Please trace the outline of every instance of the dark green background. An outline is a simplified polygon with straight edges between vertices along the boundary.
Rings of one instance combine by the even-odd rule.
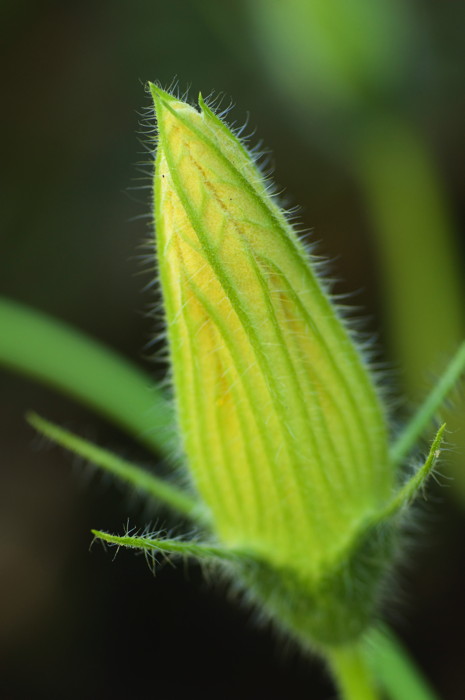
[[[230,119],[242,123],[246,118],[272,152],[270,160],[287,205],[301,204],[303,226],[312,228],[321,252],[332,259],[337,292],[358,291],[353,302],[366,309],[368,331],[385,340],[374,246],[363,200],[355,183],[310,120],[313,136],[303,141],[287,107],[263,67],[251,27],[245,22],[244,2],[217,0],[223,11],[212,13],[208,3],[176,0],[73,2],[2,1],[1,6],[1,84],[0,293],[57,316],[108,343],[156,377],[163,376],[163,365],[152,360],[162,349],[148,346],[155,323],[147,316],[155,300],[149,251],[149,190],[150,178],[140,179],[137,162],[146,159],[150,138],[140,121],[150,103],[143,84],[150,79],[168,87],[177,78],[181,91],[225,93],[224,104],[234,101]],[[154,461],[127,438],[80,407],[22,378],[0,373],[0,697],[10,700],[175,697],[201,692],[203,698],[329,697],[332,691],[316,661],[303,659],[254,623],[252,614],[227,601],[222,588],[207,585],[197,568],[163,566],[153,579],[142,557],[122,551],[115,560],[97,544],[89,551],[91,526],[121,533],[129,516],[131,525],[165,524],[111,483],[94,476],[58,449],[44,449],[23,418],[29,408],[146,464]],[[465,697],[465,547],[465,506],[455,501],[448,481],[446,489],[433,486],[421,520],[422,537],[415,568],[404,567],[389,617],[445,699]],[[463,141],[463,7],[460,2],[434,3],[411,3],[421,23],[425,64],[419,67],[408,105],[434,151],[457,221],[464,221]]]

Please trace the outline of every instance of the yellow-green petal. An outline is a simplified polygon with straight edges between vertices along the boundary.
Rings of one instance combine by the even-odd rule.
[[[196,487],[211,512],[217,536],[228,547],[248,551],[277,568],[291,568],[303,579],[315,580],[334,565],[372,515],[389,500],[393,487],[393,472],[389,462],[385,418],[371,378],[355,346],[318,279],[313,262],[268,191],[262,176],[245,148],[201,100],[198,110],[151,85],[159,130],[155,175],[155,216],[158,261],[164,299],[179,422],[189,466]]]

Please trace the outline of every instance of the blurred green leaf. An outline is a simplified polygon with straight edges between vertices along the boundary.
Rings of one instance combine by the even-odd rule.
[[[249,0],[247,5],[264,59],[275,79],[286,93],[301,104],[313,105],[313,110],[325,112],[340,110],[360,113],[370,102],[395,89],[396,85],[404,80],[404,60],[412,48],[412,24],[405,4],[396,0],[372,2],[368,0],[256,0]]]
[[[52,387],[90,407],[128,432],[155,452],[170,453],[173,448],[174,431],[172,410],[168,401],[150,378],[113,351],[63,323],[15,302],[0,298],[0,365],[19,373],[27,375]]]

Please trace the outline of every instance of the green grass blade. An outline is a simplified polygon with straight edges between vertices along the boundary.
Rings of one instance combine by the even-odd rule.
[[[109,473],[139,490],[156,501],[161,502],[182,515],[195,520],[203,520],[199,504],[188,494],[143,469],[96,445],[46,420],[35,414],[31,413],[27,417],[30,424],[38,431],[60,445],[84,458]]]
[[[395,442],[391,450],[391,456],[394,462],[398,463],[402,461],[415,446],[422,434],[431,422],[441,407],[447,397],[459,380],[461,376],[465,371],[465,342],[463,342],[455,355],[449,363],[446,369],[430,393],[416,413],[401,433]]]
[[[365,649],[366,657],[375,677],[386,692],[390,700],[440,700],[414,664],[408,653],[390,630],[384,628],[380,630],[373,630],[368,636]]]
[[[239,560],[240,554],[223,548],[209,545],[192,542],[184,542],[179,540],[169,539],[163,539],[146,536],[133,537],[128,535],[124,536],[117,536],[97,530],[91,530],[94,537],[108,544],[144,550],[156,554],[157,552],[177,555],[190,556],[199,559],[219,559],[229,561]]]
[[[170,405],[150,378],[110,349],[61,322],[20,304],[0,298],[0,364],[14,371],[24,374],[55,388],[92,408],[128,432],[155,452],[167,453],[172,449],[173,421]]]

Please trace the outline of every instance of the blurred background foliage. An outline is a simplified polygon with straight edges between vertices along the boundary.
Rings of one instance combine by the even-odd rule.
[[[271,153],[269,160],[286,206],[301,205],[300,219],[331,264],[337,294],[354,293],[350,301],[362,309],[366,328],[382,350],[380,358],[391,369],[387,380],[395,397],[404,391],[408,401],[395,404],[399,418],[426,392],[465,333],[463,292],[465,196],[463,173],[465,96],[464,83],[464,3],[409,0],[305,0],[151,0],[66,3],[4,0],[1,5],[2,97],[2,153],[0,293],[69,322],[111,346],[159,379],[164,374],[161,344],[149,344],[157,325],[148,313],[156,299],[146,244],[149,238],[150,180],[136,165],[147,159],[150,136],[140,117],[150,103],[143,84],[149,78],[166,87],[176,79],[182,92],[223,95],[223,107],[234,102],[228,119],[255,129]],[[200,690],[204,697],[298,697],[303,691],[324,699],[332,692],[320,668],[292,652],[282,655],[269,631],[256,628],[250,613],[225,602],[222,590],[205,585],[197,567],[164,568],[153,580],[143,559],[122,551],[115,562],[96,545],[89,554],[90,527],[121,531],[129,514],[131,526],[168,522],[87,470],[57,449],[46,449],[23,420],[28,408],[145,464],[154,460],[124,435],[76,404],[27,380],[2,372],[0,378],[0,696],[8,699],[175,696]],[[419,516],[423,532],[414,567],[402,567],[397,595],[401,604],[386,614],[444,698],[464,698],[465,558],[464,413],[457,398],[458,417],[452,431],[454,483],[445,477],[429,489],[428,503]]]

